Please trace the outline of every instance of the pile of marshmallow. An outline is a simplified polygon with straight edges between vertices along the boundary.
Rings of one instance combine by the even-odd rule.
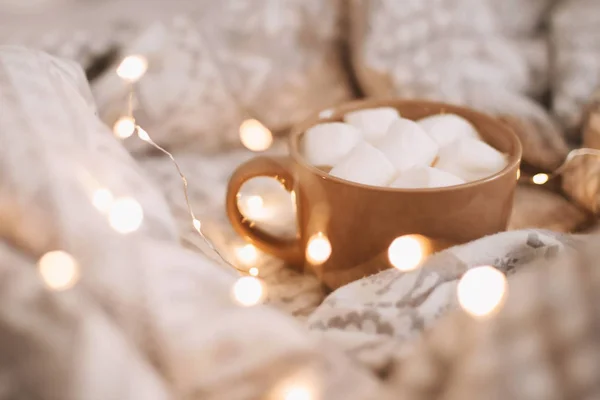
[[[345,113],[344,122],[329,122],[316,125],[305,132],[302,144],[303,153],[308,162],[338,178],[367,185],[397,188],[431,188],[458,185],[490,176],[504,169],[507,164],[507,156],[483,141],[477,131],[469,121],[455,114],[438,114],[415,121],[401,117],[396,108],[382,107]]]

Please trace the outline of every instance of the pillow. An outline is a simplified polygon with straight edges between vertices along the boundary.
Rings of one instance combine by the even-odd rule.
[[[571,160],[562,175],[562,189],[573,201],[596,216],[600,215],[600,158],[592,155],[584,155]]]
[[[351,46],[353,66],[361,89],[368,95],[377,96],[398,95],[402,97],[440,100],[470,106],[495,115],[508,117],[517,121],[511,124],[524,143],[524,160],[535,166],[549,169],[556,168],[567,153],[567,147],[558,127],[545,111],[526,95],[539,95],[546,90],[548,67],[545,61],[548,49],[542,39],[531,36],[511,36],[510,25],[496,19],[500,14],[486,2],[478,0],[454,0],[397,2],[385,0],[351,1]],[[541,18],[539,5],[527,2],[536,18],[529,18],[537,25]],[[526,14],[523,3],[519,3],[518,15]],[[515,29],[523,30],[522,24],[516,24]]]
[[[273,131],[283,131],[306,117],[310,113],[346,100],[351,96],[347,77],[342,68],[338,2],[325,2],[318,0],[292,0],[273,6],[270,2],[228,1],[203,2],[195,12],[151,25],[121,50],[122,55],[141,54],[149,59],[149,71],[136,85],[136,117],[158,143],[166,148],[208,153],[239,144],[239,126],[246,118],[256,118]],[[92,85],[102,118],[111,126],[126,109],[129,87],[115,77],[118,60]],[[145,151],[132,142],[125,145],[133,152]]]
[[[581,1],[563,1],[558,3],[551,20],[551,34],[553,45],[553,74],[552,109],[558,120],[567,131],[572,139],[579,139],[586,107],[594,92],[600,88],[600,3],[595,0],[583,0]]]

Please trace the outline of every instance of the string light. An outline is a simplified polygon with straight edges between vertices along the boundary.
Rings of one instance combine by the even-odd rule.
[[[273,141],[273,136],[269,129],[265,127],[262,123],[255,119],[247,119],[241,125],[239,131],[242,144],[251,151],[263,151],[269,148]]]
[[[423,242],[424,238],[417,235],[404,235],[393,240],[388,249],[388,258],[392,266],[402,271],[409,271],[417,268],[423,260],[425,251]]]
[[[285,389],[283,395],[283,400],[311,400],[312,396],[311,392],[308,388],[301,386],[291,386]]]
[[[240,272],[245,272],[234,265],[225,258],[222,254],[204,234],[201,228],[201,222],[195,216],[190,203],[187,179],[183,173],[179,165],[171,153],[153,141],[147,132],[138,125],[136,125],[137,134],[139,138],[152,146],[170,158],[176,169],[179,175],[183,185],[183,191],[186,203],[187,209],[194,227],[206,245],[218,256],[221,261]],[[147,70],[148,64],[145,57],[137,55],[133,55],[125,58],[121,63],[117,69],[117,75],[126,81],[133,83],[140,79]],[[133,84],[131,87],[128,100],[128,113],[126,118],[134,120],[133,111],[134,97],[135,93]],[[265,147],[269,147],[272,140],[271,132],[264,128],[263,136],[269,138],[269,144]],[[118,223],[116,227],[121,227]]]
[[[119,77],[124,80],[132,83],[137,81],[146,73],[148,66],[147,60],[144,56],[138,55],[131,55],[126,57],[125,57],[117,68],[116,72]]]
[[[322,377],[316,369],[312,367],[306,367],[294,371],[290,374],[282,378],[270,389],[265,398],[276,400],[316,400],[322,398]]]
[[[225,258],[222,254],[204,234],[201,228],[201,221],[196,218],[191,206],[188,189],[188,182],[179,165],[172,154],[161,146],[154,142],[150,137],[147,132],[138,125],[136,128],[140,139],[146,142],[170,158],[179,175],[183,185],[183,192],[188,212],[190,216],[193,226],[199,234],[202,239],[210,249],[212,251],[217,255],[222,262],[239,271],[240,272],[245,272],[234,265]]]
[[[328,260],[331,254],[332,249],[331,244],[327,237],[321,231],[309,238],[306,249],[306,257],[308,261],[314,265],[318,265],[323,263]]]
[[[201,231],[201,223],[198,219],[194,218],[193,219],[193,224],[194,228],[198,231]]]
[[[133,198],[126,197],[124,198],[116,199],[112,204],[109,211],[109,222],[111,227],[119,233],[126,234],[136,231],[140,227],[143,220],[143,210],[139,203]]]
[[[95,208],[104,213],[109,211],[113,201],[113,196],[111,192],[105,188],[101,188],[94,191],[93,195],[92,202]]]
[[[259,210],[263,208],[264,202],[261,196],[257,195],[252,195],[247,198],[247,204],[250,210]]]
[[[123,139],[130,137],[135,131],[136,126],[133,118],[125,116],[118,119],[115,123],[113,127],[113,132],[118,138]]]
[[[581,156],[588,155],[600,158],[600,149],[586,148],[582,148],[578,149],[575,149],[569,152],[563,163],[550,175],[543,173],[538,173],[532,177],[532,182],[538,185],[542,185],[546,183],[550,180],[558,176],[568,167],[572,160],[576,158]]]
[[[518,180],[520,179],[521,173],[520,169],[517,170],[516,179]]]
[[[252,276],[244,276],[237,280],[233,288],[233,297],[240,305],[247,306],[252,306],[261,302],[264,296],[264,292],[262,282],[258,279]]]
[[[190,204],[186,178],[172,154],[153,141],[145,130],[136,125],[138,137],[169,157],[175,166],[182,181],[187,208],[190,215],[192,224],[208,247],[225,263],[241,272],[247,272],[230,263],[204,234],[201,229],[201,222],[195,216]],[[249,119],[242,122],[239,130],[241,142],[249,149],[255,151],[262,151],[268,149],[273,141],[273,136],[270,130],[256,119]],[[146,72],[148,68],[148,60],[142,55],[131,55],[122,60],[116,71],[118,76],[131,83],[138,81]],[[315,264],[319,264],[329,259],[332,250],[330,242],[324,234],[320,233],[309,239],[306,250],[307,260]],[[400,257],[396,246],[406,246],[407,244],[393,242],[388,251],[388,256],[392,264],[398,268],[414,268],[420,264],[416,260],[422,258],[417,256],[417,252]],[[127,137],[131,135],[131,123],[135,124],[133,109],[134,85],[131,85],[129,100],[128,115],[122,118],[121,123],[117,122],[113,128],[118,137]],[[549,176],[544,174],[545,178],[533,178],[534,183],[543,184],[562,172],[573,158],[585,154],[600,156],[600,150],[583,148],[571,151],[562,165]],[[102,210],[108,202],[106,194],[102,193],[97,199],[94,195],[94,205]],[[259,197],[249,201],[249,208],[256,210],[262,209],[265,204],[258,203],[263,199]],[[115,221],[119,219],[111,213],[111,225],[119,231],[120,224]],[[328,109],[319,114],[321,118],[327,118],[331,116],[332,111]],[[292,201],[296,201],[294,191],[292,193]],[[143,216],[140,206],[140,223]],[[517,180],[522,173],[517,170]],[[111,212],[115,205],[111,204]],[[404,259],[401,263],[400,258]]]
[[[250,268],[248,272],[249,274],[250,275],[255,277],[258,276],[259,272],[258,268],[254,267]]]
[[[261,219],[264,215],[264,201],[262,197],[258,195],[253,195],[251,196],[247,196],[244,201],[245,206],[244,207],[244,213],[247,218],[254,219]]]
[[[483,318],[492,315],[503,303],[507,288],[507,283],[506,278],[502,272],[491,266],[482,266],[470,269],[466,272],[458,283],[457,294],[459,303],[466,312],[476,318]]]
[[[240,262],[246,265],[250,265],[255,264],[258,258],[258,254],[257,250],[255,246],[251,244],[246,244],[235,249],[236,255]]]
[[[137,133],[139,138],[144,141],[148,142],[152,141],[151,140],[147,132],[139,126],[137,126]]]
[[[542,185],[549,181],[549,177],[547,174],[543,173],[538,173],[532,177],[532,182],[538,185]]]
[[[66,252],[58,250],[60,251],[51,251],[44,254],[38,261],[38,271],[47,287],[54,290],[60,291],[70,289],[76,284],[79,279],[79,268],[74,258]]]

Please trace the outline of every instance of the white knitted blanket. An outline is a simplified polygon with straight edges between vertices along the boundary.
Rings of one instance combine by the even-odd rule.
[[[395,399],[407,382],[385,378],[398,369],[420,334],[448,312],[454,317],[456,284],[466,269],[483,264],[493,265],[511,275],[527,266],[537,266],[567,255],[585,239],[532,229],[495,235],[436,255],[417,272],[387,271],[343,287],[326,298],[315,277],[295,273],[271,257],[261,255],[257,264],[268,287],[268,305],[242,309],[230,300],[235,274],[217,261],[192,228],[185,210],[179,177],[169,160],[146,152],[147,145],[133,137],[123,146],[96,114],[110,124],[122,112],[126,89],[110,76],[113,66],[93,82],[93,96],[79,65],[20,47],[0,47],[0,306],[0,399],[229,399],[284,398],[291,389],[306,388],[318,399]],[[114,45],[135,50],[158,42],[155,61],[160,67],[140,89],[144,126],[162,144],[173,149],[190,183],[192,204],[208,235],[225,255],[235,261],[235,247],[242,243],[229,226],[224,216],[223,201],[227,178],[236,165],[253,155],[241,149],[201,156],[194,145],[217,150],[234,142],[238,123],[251,111],[276,129],[286,127],[316,107],[311,101],[325,91],[322,105],[338,102],[351,95],[337,66],[315,79],[312,71],[328,69],[321,48],[310,57],[289,58],[283,66],[264,53],[271,64],[246,71],[236,71],[237,61],[221,54],[217,64],[206,61],[207,42],[187,30],[185,20],[147,31],[149,17],[118,40],[100,23],[91,38],[111,38],[107,43],[77,60],[84,64]],[[116,233],[92,203],[95,188],[107,188],[118,197],[134,196],[145,212],[141,229],[127,236]],[[59,249],[71,253],[80,267],[80,279],[73,289],[59,293],[44,286],[35,264],[44,253]],[[512,226],[570,229],[587,217],[573,206],[554,199],[553,208],[536,207],[537,219],[523,220],[534,212],[516,207]],[[265,71],[280,71],[279,84],[219,88],[219,67],[229,66],[228,76],[241,75],[240,86]],[[273,31],[294,27],[301,33],[313,15],[327,16],[325,3],[307,1],[301,18],[290,16],[283,25],[273,25]],[[97,3],[77,10],[89,19],[95,9],[97,18],[113,19],[115,3]],[[206,89],[226,113],[215,119],[218,110],[202,110],[207,100],[192,97]],[[178,64],[201,73],[188,76],[190,85],[173,86]],[[574,18],[560,17],[575,12],[567,3],[555,13],[556,26],[568,29]],[[339,40],[334,24],[314,34],[310,40]],[[263,100],[279,90],[285,91],[288,101]],[[298,48],[285,46],[272,50],[278,56]],[[178,51],[182,36],[193,52]],[[13,42],[19,42],[19,30],[7,29]],[[269,42],[264,37],[255,45],[267,52]],[[546,6],[537,1],[531,15],[541,13]],[[225,24],[227,33],[240,21],[234,18]],[[406,379],[418,387],[423,381],[415,375]],[[210,122],[201,127],[189,124],[204,118]],[[521,192],[529,206],[532,196],[528,189]],[[286,151],[278,142],[270,152]],[[80,37],[79,50],[91,42]],[[285,109],[303,109],[292,117]],[[316,92],[298,91],[309,84]],[[593,65],[573,61],[580,69]],[[238,31],[227,39],[236,44]],[[572,71],[570,61],[565,61],[565,71]],[[163,61],[176,57],[171,67]],[[180,2],[179,7],[191,7],[189,2]],[[149,14],[161,12],[158,4]],[[327,84],[338,89],[327,93]],[[475,385],[465,393],[476,394]],[[84,26],[84,18],[72,20]],[[240,32],[252,27],[240,24]],[[215,129],[230,134],[214,135]]]

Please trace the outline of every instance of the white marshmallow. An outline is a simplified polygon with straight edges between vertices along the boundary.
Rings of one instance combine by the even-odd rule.
[[[484,178],[492,175],[502,170],[507,164],[507,156],[486,143],[482,141],[470,138],[465,138],[451,143],[440,150],[438,162],[437,160],[435,167],[455,175],[467,181],[472,181]]]
[[[344,114],[344,121],[356,127],[363,133],[364,137],[368,142],[373,143],[384,136],[392,122],[401,117],[396,109],[389,107],[379,107],[381,108],[365,109],[351,112]]]
[[[330,122],[316,125],[307,130],[303,136],[302,145],[302,151],[304,156],[309,163],[316,166],[332,166],[336,164],[354,148],[362,139],[362,134],[358,129],[351,125],[339,122]]]
[[[391,162],[397,170],[401,172],[410,168],[418,166],[430,166],[435,159],[438,153],[438,146],[434,140],[415,122],[404,118],[400,118],[392,123],[386,134],[377,144],[377,148],[382,151]]]
[[[440,114],[427,117],[416,122],[436,141],[436,142],[441,148],[457,140],[464,138],[469,138],[481,140],[481,137],[473,125],[467,120],[455,114]]]
[[[444,187],[458,185],[465,183],[466,182],[462,179],[445,171],[426,166],[428,167],[416,167],[405,171],[398,176],[389,186],[393,188],[431,188]]]
[[[367,142],[363,141],[354,148],[341,162],[334,166],[330,173],[333,176],[343,179],[367,185],[378,186],[386,186],[393,178],[396,172],[393,166],[383,153]]]

